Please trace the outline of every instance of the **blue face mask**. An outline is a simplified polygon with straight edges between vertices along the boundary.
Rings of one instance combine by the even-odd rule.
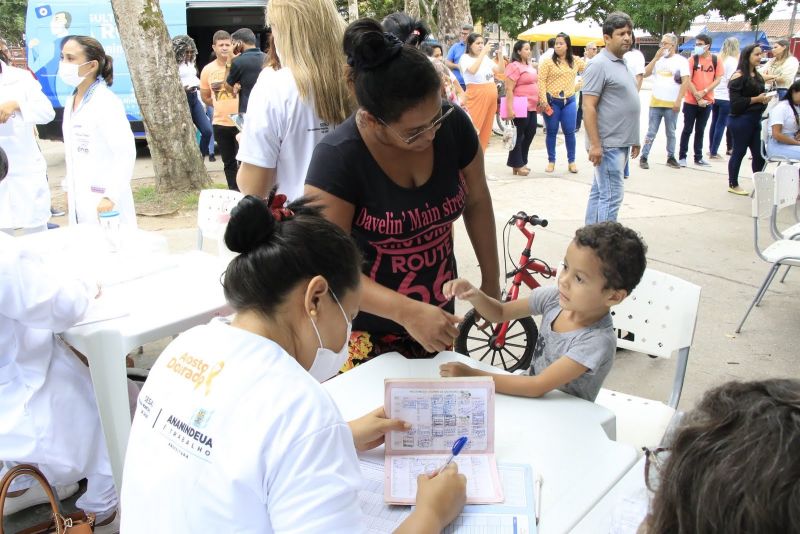
[[[696,55],[703,55],[705,51],[705,46],[696,46],[695,45],[693,54]]]

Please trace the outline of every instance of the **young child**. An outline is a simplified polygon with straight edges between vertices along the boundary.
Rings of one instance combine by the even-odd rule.
[[[566,252],[556,286],[542,287],[533,291],[528,299],[501,302],[488,296],[464,279],[457,279],[446,283],[443,290],[445,296],[468,300],[482,317],[493,323],[510,321],[532,315],[543,315],[529,375],[504,375],[488,373],[457,362],[443,364],[440,368],[440,376],[493,376],[497,392],[520,396],[539,397],[555,388],[593,402],[604,380],[611,368],[616,347],[616,335],[608,309],[624,300],[640,281],[646,266],[646,246],[636,232],[616,222],[603,222],[578,229]]]

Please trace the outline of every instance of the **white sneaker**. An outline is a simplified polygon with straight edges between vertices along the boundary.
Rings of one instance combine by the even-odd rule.
[[[42,487],[37,482],[22,494],[17,497],[7,498],[3,510],[4,517],[25,509],[41,504],[50,502],[47,495]],[[79,488],[79,484],[75,483],[64,486],[56,486],[55,490],[59,499],[62,500],[69,498],[77,492]]]
[[[100,525],[96,524],[95,525],[93,530],[94,534],[119,534],[120,530],[120,515],[118,509],[114,513],[113,519],[109,523]],[[102,521],[106,521],[109,519],[107,518]]]

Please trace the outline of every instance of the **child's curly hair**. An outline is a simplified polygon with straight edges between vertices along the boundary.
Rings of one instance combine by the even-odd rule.
[[[585,226],[576,231],[574,240],[577,245],[591,248],[601,261],[603,275],[606,280],[605,289],[624,289],[629,295],[640,281],[646,267],[646,257],[647,247],[637,232],[614,221],[608,221]]]

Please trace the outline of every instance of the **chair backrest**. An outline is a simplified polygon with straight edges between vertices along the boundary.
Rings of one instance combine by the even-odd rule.
[[[202,248],[204,238],[211,238],[219,241],[223,238],[225,228],[230,217],[230,212],[243,196],[241,192],[221,189],[207,189],[200,192],[198,203],[198,249]]]
[[[767,217],[771,215],[772,207],[774,199],[774,177],[772,173],[768,172],[754,172],[753,177],[754,187],[752,205],[752,216],[755,220]]]
[[[800,168],[793,165],[779,165],[775,172],[774,203],[777,211],[790,206],[795,206],[798,194],[798,181],[800,178]]]
[[[618,347],[660,357],[669,358],[674,352],[691,346],[694,334],[701,287],[672,275],[651,269],[646,269],[641,281],[630,295],[620,304],[612,308],[611,313],[615,328],[627,331],[633,334],[634,339],[630,341],[621,339],[617,342]]]

